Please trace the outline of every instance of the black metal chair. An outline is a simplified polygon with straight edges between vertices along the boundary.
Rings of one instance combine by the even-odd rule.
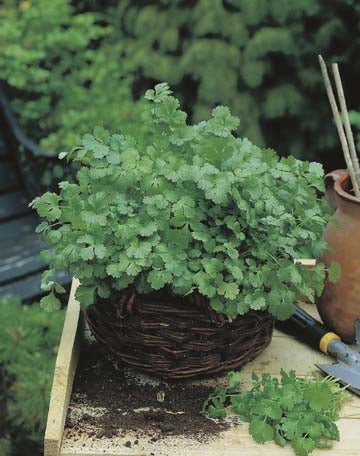
[[[46,161],[51,166],[56,164],[58,160],[56,155],[41,149],[23,133],[6,97],[3,87],[0,86],[0,297],[9,294],[15,294],[24,300],[33,300],[44,294],[40,287],[41,275],[46,266],[40,261],[39,252],[44,247],[34,230],[39,221],[37,215],[29,208],[28,204],[34,196],[41,194],[41,171]],[[57,278],[64,286],[70,282],[70,277],[61,273]]]

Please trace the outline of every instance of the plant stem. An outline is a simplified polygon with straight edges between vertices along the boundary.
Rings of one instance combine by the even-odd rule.
[[[266,251],[266,252],[273,260],[275,262],[279,265],[279,262],[278,261],[273,255]]]
[[[355,145],[354,139],[350,124],[346,102],[340,75],[338,65],[336,62],[332,66],[339,100],[346,134],[352,160],[354,168],[355,177],[360,188],[360,167]]]

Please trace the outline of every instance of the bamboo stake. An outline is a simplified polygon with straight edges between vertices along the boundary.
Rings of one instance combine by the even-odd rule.
[[[349,119],[346,101],[344,93],[341,79],[339,71],[338,65],[339,64],[335,63],[332,65],[334,76],[338,97],[340,103],[341,111],[343,118],[347,140],[350,151],[351,158],[353,163],[355,175],[359,188],[360,186],[360,167],[357,154],[353,135]]]
[[[342,123],[340,117],[339,111],[337,105],[330,81],[325,63],[321,55],[319,55],[319,61],[326,90],[337,129],[346,164],[349,172],[355,195],[358,198],[360,198],[360,191],[359,186],[356,179],[353,165]]]

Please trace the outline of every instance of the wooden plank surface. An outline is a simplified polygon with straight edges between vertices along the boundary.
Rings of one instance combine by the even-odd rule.
[[[40,259],[39,254],[44,246],[35,232],[35,228],[40,220],[33,214],[29,214],[22,217],[0,223],[0,295],[9,294],[17,294],[23,299],[27,299],[31,297],[35,297],[42,293],[40,286],[41,273],[45,266]]]
[[[33,300],[40,297],[46,293],[41,289],[41,281],[42,271],[39,271],[24,277],[18,278],[14,281],[0,286],[0,296],[11,295],[15,294],[22,300]],[[68,286],[71,280],[68,274],[62,273],[57,273],[55,276],[57,282],[64,286]]]
[[[223,432],[217,441],[212,442],[205,444],[201,444],[174,438],[172,439],[168,438],[160,447],[159,441],[153,446],[152,450],[140,450],[128,449],[118,444],[111,450],[108,444],[100,440],[97,448],[88,448],[86,438],[79,440],[76,449],[64,448],[61,452],[61,456],[147,456],[151,455],[160,456],[296,456],[290,445],[282,448],[274,443],[270,442],[263,445],[256,444],[248,434],[248,425],[244,423],[239,425],[230,431]],[[341,441],[335,444],[332,449],[318,449],[312,452],[311,456],[360,456],[359,437],[359,428],[349,426],[348,420],[342,419],[337,422],[340,431]]]
[[[21,217],[1,223],[0,224],[0,252],[4,248],[11,243],[18,242],[20,239],[31,236],[39,238],[38,236],[34,231],[36,227],[40,222],[40,219],[32,212]]]
[[[16,280],[17,278],[26,276],[27,275],[44,269],[45,265],[40,259],[39,255],[40,251],[44,248],[44,244],[36,237],[35,238],[31,237],[30,239],[21,238],[21,242],[13,243],[2,250],[0,260],[0,284],[10,281]]]
[[[72,284],[70,296],[56,362],[46,429],[44,443],[44,452],[45,456],[57,456],[61,445],[65,421],[75,373],[78,360],[81,332],[81,328],[80,307],[75,298],[75,292],[79,283],[75,278]]]
[[[15,191],[16,192],[6,193],[0,196],[0,222],[4,220],[20,216],[25,214],[30,213],[31,209],[28,206],[28,202],[26,197],[23,192]]]
[[[241,423],[221,433],[214,439],[206,443],[174,436],[164,437],[151,446],[140,438],[139,443],[135,448],[125,448],[124,443],[128,440],[134,440],[135,436],[129,434],[124,437],[116,437],[97,439],[84,434],[76,439],[69,437],[66,428],[59,456],[148,456],[152,454],[158,456],[295,456],[291,447],[281,448],[274,443],[268,443],[264,445],[257,445],[249,435],[246,423]],[[299,376],[306,376],[317,370],[313,363],[318,362],[333,362],[330,358],[296,340],[292,337],[275,330],[271,344],[262,354],[242,369],[243,377],[246,383],[250,383],[252,370],[260,374],[266,372],[278,376],[282,367],[286,370],[294,369]],[[360,417],[349,416],[360,412],[360,398],[352,394],[350,401],[346,403],[342,411],[342,417],[338,422],[341,437],[340,442],[335,443],[333,449],[327,450],[315,450],[311,455],[316,456],[360,456]],[[226,383],[226,376],[222,376],[215,379],[194,381],[193,383],[212,384],[217,385]],[[306,304],[305,309],[318,318],[315,306]]]

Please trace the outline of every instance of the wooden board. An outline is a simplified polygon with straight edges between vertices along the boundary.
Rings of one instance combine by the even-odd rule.
[[[38,271],[24,277],[18,278],[14,281],[0,285],[0,296],[12,295],[16,295],[23,301],[31,300],[32,301],[46,294],[41,288],[41,283],[42,271]],[[68,274],[62,273],[56,273],[55,276],[57,282],[66,287],[70,284],[71,280]]]
[[[38,235],[36,235],[35,230],[36,226],[40,223],[40,219],[35,214],[33,210],[32,213],[30,213],[18,218],[1,223],[0,224],[0,250],[13,243],[23,238],[35,237],[38,238]]]
[[[51,456],[59,454],[67,411],[71,393],[73,381],[78,360],[80,342],[82,331],[79,305],[75,298],[75,292],[78,285],[78,280],[73,280],[64,326],[60,343],[56,362],[48,416],[44,442],[44,452],[45,456]]]
[[[45,244],[40,241],[39,237],[35,232],[35,228],[39,223],[39,218],[32,213],[17,218],[0,223],[0,296],[11,294],[16,294],[23,300],[34,299],[44,295],[44,291],[40,288],[42,271],[47,267],[40,259],[39,252],[44,248]],[[69,275],[62,273],[58,273],[56,279],[63,285],[69,285],[71,281]]]
[[[55,376],[49,415],[54,421],[49,420],[48,424],[45,443],[46,447],[46,456],[148,456],[152,454],[158,456],[294,456],[292,447],[281,448],[272,442],[262,445],[256,444],[249,435],[247,429],[247,424],[241,423],[221,433],[214,439],[206,443],[200,443],[194,440],[171,436],[162,439],[151,446],[140,441],[136,447],[128,448],[124,446],[126,439],[133,441],[134,437],[129,434],[125,437],[116,437],[97,439],[84,434],[76,439],[68,437],[67,429],[62,433],[61,425],[64,419],[64,411],[68,405],[70,381],[69,377],[73,378],[73,370],[76,363],[76,351],[69,341],[66,348],[72,352],[67,354],[67,359],[71,366],[67,371],[66,387],[59,388],[57,376]],[[268,372],[273,375],[279,375],[281,367],[287,370],[294,369],[299,376],[311,375],[316,369],[314,362],[331,362],[330,358],[306,346],[292,337],[275,330],[272,342],[268,348],[252,362],[245,366],[242,371],[245,382],[250,383],[252,370],[258,373]],[[344,405],[341,418],[338,422],[341,436],[341,440],[331,450],[317,450],[312,453],[313,456],[360,456],[360,417],[351,416],[360,412],[360,398],[352,394],[350,401]],[[223,376],[216,379],[194,381],[194,383],[214,384],[224,384],[227,377]],[[315,306],[305,305],[306,310],[318,318]],[[69,332],[69,323],[65,329],[70,341],[75,340],[75,336]],[[61,352],[57,358],[64,359],[65,355],[61,346]],[[74,304],[74,286],[70,300],[70,304]],[[71,326],[74,331],[76,326],[74,321]],[[81,405],[77,404],[80,413],[86,410],[81,411]],[[77,318],[75,313],[72,318]]]
[[[31,210],[28,206],[28,202],[26,197],[23,192],[15,191],[16,192],[6,193],[0,196],[0,221],[6,220],[8,219],[17,217],[31,212]]]
[[[13,243],[7,246],[2,250],[2,254],[0,258],[0,285],[3,283],[16,280],[18,278],[43,270],[45,266],[39,257],[40,251],[44,248],[44,244],[39,239],[36,235],[27,239],[25,238],[21,239],[21,242]]]

